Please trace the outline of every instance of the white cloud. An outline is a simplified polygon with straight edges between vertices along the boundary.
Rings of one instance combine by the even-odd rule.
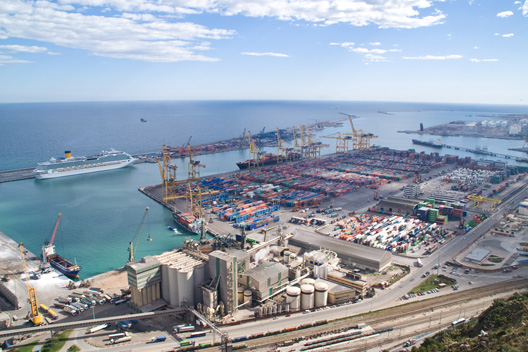
[[[305,21],[319,24],[330,25],[337,23],[345,23],[357,26],[372,24],[385,28],[414,28],[434,25],[442,23],[446,16],[440,11],[432,8],[428,15],[421,13],[426,9],[431,9],[435,2],[441,2],[445,0],[336,0],[332,1],[322,0],[195,0],[60,0],[61,4],[96,7],[109,7],[121,12],[136,12],[141,13],[152,12],[180,15],[206,13],[216,13],[227,16],[238,15],[253,17],[271,17],[283,20]]]
[[[351,52],[356,53],[363,55],[366,60],[368,61],[385,62],[390,60],[386,57],[382,55],[393,52],[400,52],[400,49],[387,49],[377,48],[371,49],[363,47],[358,47],[354,42],[350,42],[336,43],[334,42],[329,45],[340,46],[346,49]],[[381,43],[378,44],[381,45]]]
[[[94,55],[154,62],[172,62],[185,60],[200,61],[217,61],[217,59],[197,53],[199,51],[210,50],[211,41],[231,38],[236,31],[221,29],[210,29],[204,26],[188,22],[170,22],[164,17],[155,17],[159,14],[140,14],[126,13],[119,16],[96,14],[84,14],[73,9],[74,1],[62,0],[59,5],[43,0],[35,2],[31,1],[4,0],[0,2],[0,26],[3,30],[2,35],[7,38],[12,37],[41,41],[64,47],[87,50]],[[125,8],[141,1],[83,0],[84,6],[108,6],[120,3]],[[142,3],[149,5],[148,1]]]
[[[476,50],[480,48],[478,46],[474,46],[474,47],[472,48]]]
[[[11,56],[7,55],[0,55],[0,66],[7,64],[20,63],[29,63],[30,61],[25,60],[17,59]]]
[[[508,38],[509,37],[514,37],[514,34],[513,33],[503,34],[498,33],[494,33],[495,36],[500,36]]]
[[[240,53],[243,55],[256,56],[263,56],[282,57],[289,57],[289,55],[285,54],[269,52],[263,52],[259,53],[255,52],[244,52]]]
[[[482,62],[497,62],[500,60],[496,59],[481,59],[471,58],[470,61],[473,62],[479,63]]]
[[[18,38],[43,42],[62,47],[85,50],[94,55],[115,58],[124,58],[155,62],[172,62],[185,60],[198,61],[215,61],[219,59],[202,54],[213,46],[212,41],[230,39],[237,33],[228,28],[211,28],[184,20],[187,15],[212,14],[226,16],[268,17],[280,20],[328,26],[339,23],[355,26],[373,25],[382,28],[413,28],[433,26],[443,23],[446,16],[433,5],[446,0],[232,0],[0,0],[0,39]]]
[[[464,57],[461,55],[452,55],[440,56],[428,55],[424,55],[426,56],[410,57],[403,57],[403,59],[412,60],[445,60],[460,59]]]
[[[379,46],[382,44],[379,42],[372,42],[370,43],[369,44],[369,45],[374,46]]]
[[[497,17],[506,18],[512,16],[514,13],[511,11],[505,11],[503,12],[497,13]]]
[[[34,53],[40,53],[47,52],[47,48],[44,47],[34,46],[10,45],[0,45],[0,52],[8,52],[15,53],[19,52]]]
[[[218,3],[224,8],[222,15],[242,15],[250,17],[273,17],[283,20],[290,20],[303,21],[327,25],[339,23],[344,23],[356,26],[362,26],[373,24],[383,28],[410,28],[425,27],[443,23],[445,16],[441,11],[432,10],[430,15],[422,15],[420,11],[432,7],[434,2],[443,0],[339,0],[332,1],[324,0],[271,0],[267,1],[261,0],[225,0]]]
[[[524,16],[528,16],[528,0],[525,1],[525,2],[520,9],[522,10]]]

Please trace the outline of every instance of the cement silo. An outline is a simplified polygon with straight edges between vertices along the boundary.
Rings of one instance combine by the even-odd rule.
[[[327,305],[328,295],[328,287],[327,283],[319,282],[315,284],[315,298],[314,303],[315,301],[315,307],[322,307]]]
[[[179,306],[180,302],[178,292],[178,268],[172,266],[168,266],[169,289],[170,290],[169,299],[169,304],[175,306]]]
[[[194,306],[194,281],[193,274],[194,272],[192,267],[186,267],[178,270],[178,296],[180,302],[186,301],[190,306]]]
[[[312,309],[314,306],[314,286],[309,284],[305,284],[301,285],[301,309],[304,310]]]
[[[170,292],[169,273],[169,269],[167,265],[161,265],[161,273],[162,277],[161,282],[161,293],[162,297],[165,301],[170,302]]]
[[[205,274],[206,267],[205,263],[201,263],[194,266],[194,283],[195,287],[199,286],[201,284],[205,281],[206,281]]]
[[[246,303],[251,302],[252,296],[252,291],[250,290],[244,290],[243,293],[243,302]],[[250,304],[251,303],[247,304],[250,305]]]
[[[286,302],[289,306],[292,311],[296,311],[300,310],[300,302],[301,290],[299,287],[291,286],[293,287],[288,287],[286,290],[287,297],[286,298]]]
[[[244,287],[240,286],[239,286],[237,290],[237,294],[238,300],[239,303],[243,302],[244,292]]]
[[[313,286],[315,283],[315,279],[311,278],[305,278],[301,281],[301,285],[306,285],[304,284],[311,285]]]

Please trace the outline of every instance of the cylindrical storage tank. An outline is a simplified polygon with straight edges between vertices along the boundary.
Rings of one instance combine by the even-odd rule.
[[[178,285],[178,269],[172,266],[168,266],[169,288],[170,291],[169,296],[169,304],[175,306],[179,306]]]
[[[291,305],[287,304],[285,306],[285,312],[289,312],[290,310],[290,306]]]
[[[314,285],[304,284],[302,285],[301,286],[301,309],[304,310],[312,309],[314,306]]]
[[[318,282],[315,286],[315,297],[314,301],[315,307],[322,307],[327,305],[328,293],[328,286],[327,284],[322,282]]]
[[[291,286],[293,287],[288,287],[286,290],[287,297],[286,298],[286,302],[290,307],[291,311],[296,311],[300,310],[300,302],[301,290],[299,287]]]
[[[274,305],[272,307],[272,314],[276,314],[277,312],[277,307],[278,306]]]
[[[194,286],[197,287],[205,281],[206,281],[205,274],[205,263],[200,263],[194,267]]]
[[[301,271],[302,270],[298,269],[295,271],[295,277],[296,279],[300,277]]]
[[[246,303],[251,301],[252,295],[252,291],[250,290],[245,290],[243,293],[243,302]]]
[[[185,300],[190,306],[194,306],[194,285],[193,272],[193,268],[186,268],[178,270],[178,300],[179,298],[178,306]]]
[[[244,301],[244,288],[242,287],[238,287],[237,294],[239,304],[242,304]]]
[[[301,281],[301,285],[306,285],[304,284],[311,285],[313,286],[315,284],[315,280],[312,278],[305,278]]]
[[[170,302],[170,290],[169,273],[169,269],[167,265],[161,265],[161,277],[162,275],[161,284],[161,293],[162,297],[166,302]]]
[[[262,316],[262,311],[261,307],[257,307],[255,311],[255,315],[257,318],[261,316]]]

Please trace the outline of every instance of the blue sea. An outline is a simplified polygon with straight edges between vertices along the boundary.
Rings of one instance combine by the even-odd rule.
[[[436,150],[412,144],[411,139],[440,139],[443,143],[467,147],[479,147],[510,155],[526,157],[523,153],[509,151],[508,148],[522,147],[525,142],[481,138],[424,136],[396,133],[401,130],[417,130],[421,122],[426,127],[457,120],[469,121],[498,120],[505,114],[528,114],[528,106],[442,104],[377,102],[242,101],[162,101],[158,102],[117,102],[0,104],[0,171],[34,167],[39,162],[63,155],[65,150],[71,150],[74,155],[94,155],[105,149],[112,148],[134,154],[160,151],[162,144],[182,146],[191,138],[191,144],[202,144],[241,136],[245,128],[255,134],[262,130],[266,131],[346,118],[342,113],[360,116],[354,120],[355,128],[374,133],[380,138],[373,140],[375,144],[397,149],[413,148],[420,151],[432,152]],[[139,164],[123,169],[103,173],[47,180],[26,180],[0,184],[0,230],[36,254],[40,252],[41,244],[51,236],[58,213],[63,213],[55,241],[57,253],[82,265],[81,277],[86,278],[124,265],[128,257],[128,243],[137,235],[146,206],[150,208],[135,257],[157,254],[180,246],[185,239],[192,237],[183,231],[178,235],[166,229],[174,225],[170,212],[138,191],[137,188],[161,183],[158,164]],[[232,151],[227,153],[204,155],[198,158],[206,167],[202,172],[202,176],[236,170],[236,162],[248,158],[248,151]],[[351,131],[347,120],[343,126],[318,132],[318,136]],[[178,176],[181,180],[187,176],[186,160],[174,159],[179,166]],[[320,139],[330,145],[326,153],[336,151],[332,139]],[[454,154],[455,150],[445,149],[440,152]],[[457,151],[460,156],[477,156]],[[148,234],[152,239],[151,243],[146,241]]]

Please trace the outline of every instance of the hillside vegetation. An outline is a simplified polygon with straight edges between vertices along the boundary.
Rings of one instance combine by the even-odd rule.
[[[528,351],[528,327],[523,319],[528,316],[528,292],[522,292],[505,299],[498,299],[477,318],[473,318],[467,323],[446,330],[426,339],[419,347],[413,346],[411,351],[418,352],[470,351],[478,351],[519,352]]]

